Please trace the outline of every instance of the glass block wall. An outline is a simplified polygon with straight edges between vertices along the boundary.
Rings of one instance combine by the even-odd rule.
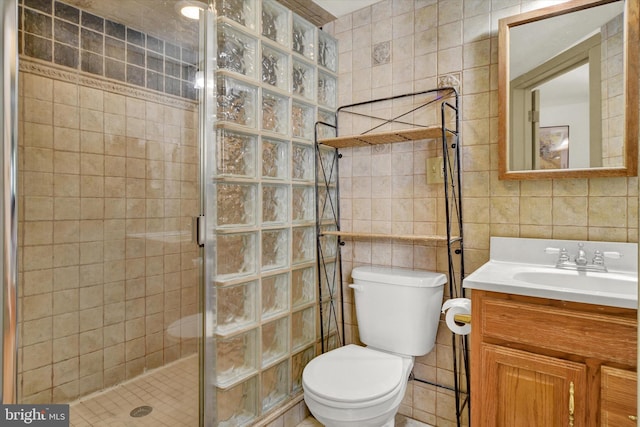
[[[246,425],[302,391],[301,377],[304,366],[315,356],[319,342],[319,317],[317,299],[317,288],[315,223],[314,124],[318,117],[331,121],[337,102],[337,41],[273,0],[224,0],[217,2],[217,117],[216,130],[217,150],[214,181],[217,199],[215,281],[217,299],[216,356],[216,388],[218,425]]]

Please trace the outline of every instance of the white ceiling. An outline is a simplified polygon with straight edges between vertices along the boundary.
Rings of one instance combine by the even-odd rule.
[[[197,24],[190,20],[179,15],[174,7],[179,0],[65,0],[65,2],[111,20],[118,22],[168,41],[183,43],[187,45],[197,45]],[[297,0],[294,4],[299,4],[300,8],[296,12],[306,19],[313,20],[313,16],[305,16],[305,12],[312,11],[303,4],[313,2],[334,16],[339,17],[370,5],[381,0]]]
[[[619,1],[545,19],[527,23],[523,25],[512,27],[509,32],[510,45],[509,54],[510,71],[508,76],[511,80],[544,63],[574,45],[584,40],[618,15],[624,12],[624,1]],[[544,90],[546,103],[550,104],[560,104],[588,102],[589,72],[588,66],[583,66],[552,80],[539,87]]]
[[[123,24],[138,30],[170,42],[194,46],[198,44],[198,25],[191,20],[182,16],[177,12],[175,7],[178,0],[64,0],[64,2],[103,17]]]
[[[509,34],[510,78],[513,79],[556,56],[561,52],[587,38],[616,16],[624,12],[624,1],[619,1],[549,18],[531,22],[510,28]]]
[[[333,15],[338,18],[342,16],[371,5],[380,1],[381,0],[311,0],[315,3]]]

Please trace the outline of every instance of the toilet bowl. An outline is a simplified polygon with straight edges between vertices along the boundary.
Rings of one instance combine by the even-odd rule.
[[[361,340],[367,347],[352,344],[329,351],[311,360],[304,369],[302,379],[305,403],[315,418],[327,427],[393,427],[395,417],[405,393],[409,376],[414,364],[414,357],[429,353],[434,348],[446,276],[438,273],[404,269],[376,267],[355,267],[352,272],[356,312]]]
[[[305,403],[315,418],[325,426],[346,427],[370,427],[393,426],[394,418],[404,397],[409,375],[413,367],[414,357],[402,356],[351,344],[321,355],[311,361],[303,371],[303,383]]]

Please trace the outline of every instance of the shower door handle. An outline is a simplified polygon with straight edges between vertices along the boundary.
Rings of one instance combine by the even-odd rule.
[[[193,222],[194,226],[193,225],[194,240],[200,247],[204,247],[205,239],[205,215],[200,215],[193,218]]]

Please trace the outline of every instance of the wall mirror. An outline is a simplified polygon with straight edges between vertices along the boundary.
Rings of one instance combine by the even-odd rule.
[[[498,70],[499,122],[499,179],[530,179],[632,176],[637,175],[639,21],[637,0],[576,0],[499,20],[499,66]]]

